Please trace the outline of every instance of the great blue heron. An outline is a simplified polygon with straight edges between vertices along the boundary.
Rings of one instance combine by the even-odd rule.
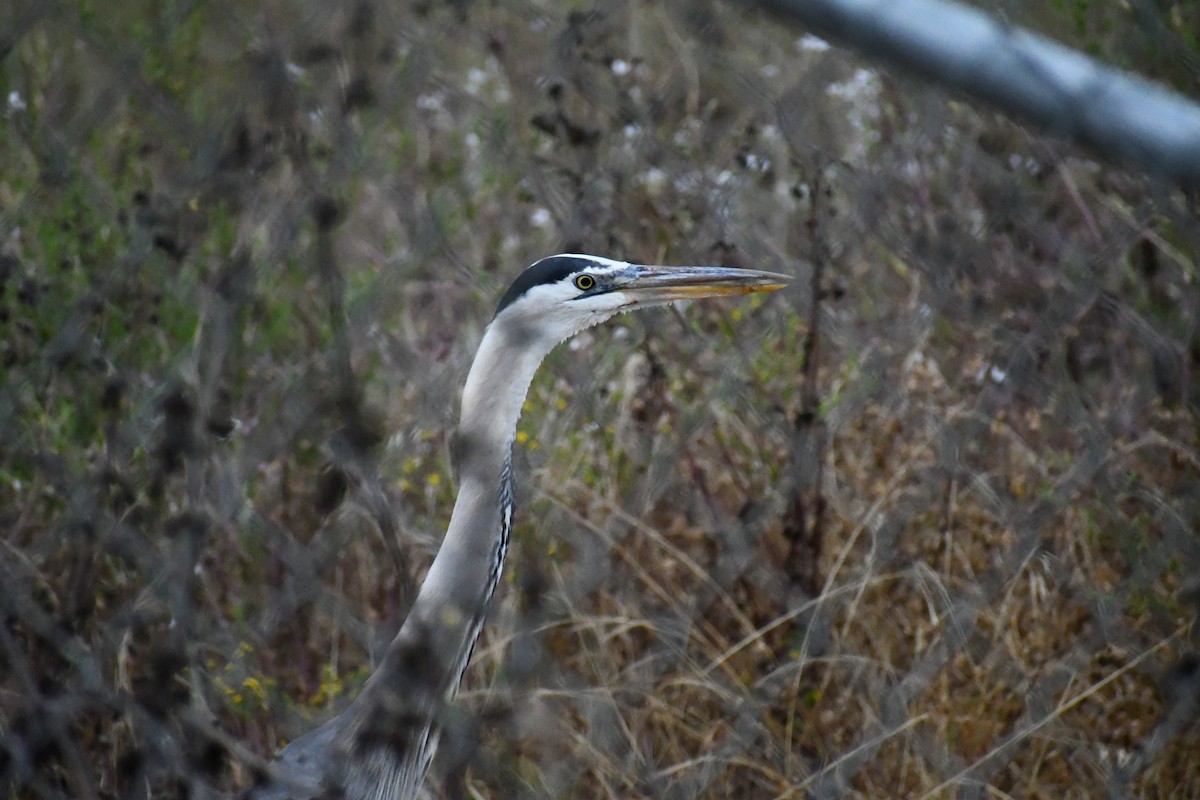
[[[437,745],[441,713],[458,688],[502,570],[509,541],[514,508],[512,449],[516,427],[529,385],[541,361],[560,342],[623,311],[686,299],[781,289],[788,278],[774,273],[718,267],[677,267],[637,265],[593,256],[568,254],[544,258],[526,269],[504,294],[480,344],[463,391],[460,422],[450,449],[459,477],[459,492],[444,541],[396,638],[357,698],[331,720],[286,746],[263,781],[247,794],[255,800],[336,797],[348,800],[405,800],[416,797]]]

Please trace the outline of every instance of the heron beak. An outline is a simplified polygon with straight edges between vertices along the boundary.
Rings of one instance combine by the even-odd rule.
[[[658,304],[679,300],[728,295],[739,295],[777,290],[785,287],[790,280],[789,276],[770,272],[722,267],[688,266],[659,266],[633,265],[612,283],[607,291],[618,292],[630,298],[630,305]]]

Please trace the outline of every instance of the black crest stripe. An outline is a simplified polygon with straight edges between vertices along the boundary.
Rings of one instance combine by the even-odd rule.
[[[569,256],[552,256],[538,261],[524,270],[502,297],[496,310],[497,314],[532,288],[539,285],[554,283],[573,273],[595,265],[591,260]]]

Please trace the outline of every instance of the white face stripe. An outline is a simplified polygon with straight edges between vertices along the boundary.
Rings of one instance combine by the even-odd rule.
[[[582,292],[574,284],[575,277],[585,273],[599,277],[622,272],[632,267],[632,263],[586,254],[563,253],[548,258],[571,258],[588,264],[554,282],[535,285],[514,301],[510,307],[516,313],[507,316],[542,315],[569,317],[579,316],[577,323],[567,324],[572,333],[602,321],[625,305],[624,300],[615,294],[611,295],[602,294],[568,305],[567,301],[575,300]],[[561,327],[550,334],[556,341],[561,341]],[[603,315],[598,320],[596,314]]]
[[[588,298],[579,298],[583,291],[575,286],[574,280],[582,271],[571,274],[556,282],[533,287],[511,305],[510,309],[516,312],[513,316],[533,316],[549,322],[548,317],[560,316],[568,318],[609,309],[615,310],[623,304],[623,299],[619,299],[612,294],[604,293]],[[598,276],[617,271],[625,267],[606,267],[586,270],[587,274]]]
[[[594,268],[589,268],[589,271],[593,271],[599,274],[607,274],[627,268],[632,265],[628,262],[624,262],[593,255],[583,254],[564,253],[557,256],[572,258],[590,262],[595,265]]]
[[[573,283],[579,274],[587,273],[601,279],[608,275],[628,270],[632,265],[626,262],[588,255],[563,254],[587,264],[556,281],[534,285],[499,311],[494,321],[502,329],[515,335],[513,346],[521,348],[532,347],[538,360],[557,344],[581,331],[604,321],[628,305],[628,298],[620,292],[605,292],[581,298],[584,293]]]

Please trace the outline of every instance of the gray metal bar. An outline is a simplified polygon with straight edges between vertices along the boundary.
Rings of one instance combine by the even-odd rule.
[[[797,23],[832,42],[855,49],[863,55],[911,71],[1046,129],[1052,134],[1092,148],[1101,158],[1139,166],[1153,176],[1188,189],[1200,189],[1200,106],[1184,96],[1145,79],[1108,66],[1046,38],[1002,22],[982,12],[947,0],[760,0],[761,7]]]

